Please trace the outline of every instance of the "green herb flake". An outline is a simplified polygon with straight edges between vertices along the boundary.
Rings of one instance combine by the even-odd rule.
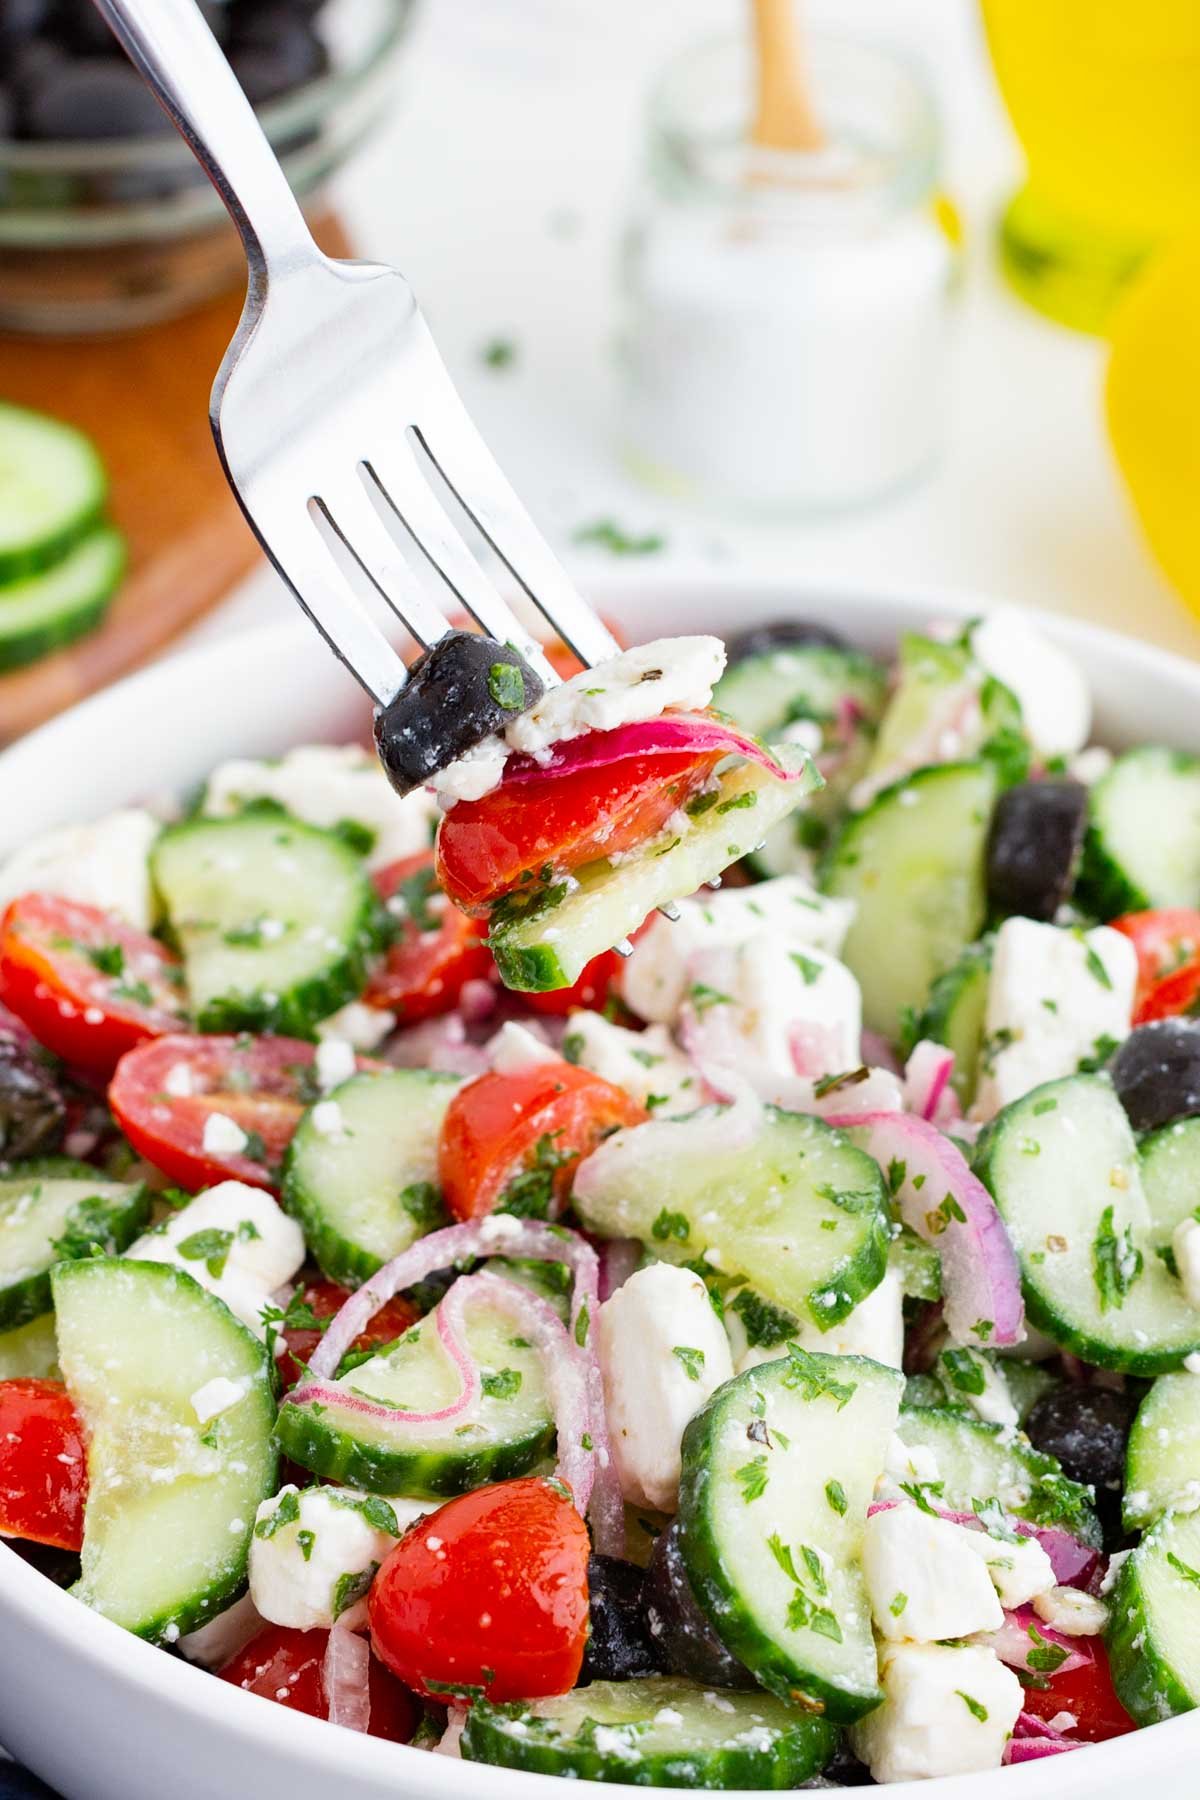
[[[672,1354],[681,1364],[689,1380],[699,1382],[702,1376],[705,1362],[705,1356],[702,1350],[687,1346],[678,1345],[672,1347]]]
[[[1134,1245],[1130,1224],[1118,1231],[1114,1224],[1114,1207],[1110,1205],[1103,1211],[1093,1246],[1093,1274],[1100,1301],[1101,1312],[1120,1308],[1144,1268],[1143,1252]]]
[[[595,521],[580,527],[574,533],[574,543],[603,549],[616,556],[640,556],[656,554],[663,550],[666,541],[663,535],[656,533],[633,534],[627,531],[612,518]]]
[[[311,1530],[303,1529],[297,1532],[297,1543],[300,1549],[303,1559],[306,1563],[310,1561],[316,1540],[316,1534]]]
[[[282,1495],[274,1511],[258,1520],[254,1527],[254,1536],[262,1541],[273,1538],[279,1530],[299,1521],[300,1515],[300,1497],[296,1491],[288,1491]]]
[[[767,1457],[763,1454],[755,1457],[735,1471],[735,1479],[741,1484],[743,1502],[750,1503],[761,1498],[767,1489],[769,1477]]]
[[[526,705],[526,691],[524,678],[520,669],[512,663],[496,662],[490,668],[487,677],[489,693],[497,705],[508,711],[518,712]]]
[[[511,1368],[505,1368],[499,1371],[484,1374],[481,1378],[481,1388],[484,1395],[491,1398],[504,1400],[512,1398],[519,1392],[522,1385],[522,1376],[519,1371]]]
[[[789,952],[790,959],[799,971],[806,985],[811,986],[820,979],[822,972],[822,965],[814,959],[800,952],[794,951]]]
[[[891,1616],[898,1618],[906,1609],[908,1602],[908,1596],[903,1592],[897,1592],[888,1606]]]
[[[833,1511],[840,1516],[845,1516],[848,1506],[848,1501],[843,1485],[835,1479],[830,1479],[825,1486],[825,1494],[828,1504]]]
[[[839,1382],[828,1373],[824,1365],[828,1359],[806,1351],[792,1341],[787,1344],[788,1368],[782,1379],[785,1386],[800,1389],[806,1401],[826,1397],[835,1399],[839,1412],[845,1407],[857,1391],[857,1384]]]
[[[974,1697],[961,1690],[956,1690],[956,1694],[964,1703],[973,1717],[980,1723],[986,1723],[989,1715],[987,1709]]]
[[[652,1237],[657,1241],[661,1242],[672,1239],[685,1244],[690,1238],[690,1223],[684,1214],[663,1208],[653,1221],[651,1228]]]

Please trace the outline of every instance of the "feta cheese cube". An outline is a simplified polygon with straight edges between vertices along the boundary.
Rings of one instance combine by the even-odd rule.
[[[1172,1246],[1179,1278],[1188,1304],[1200,1309],[1200,1223],[1193,1216],[1183,1220],[1176,1226],[1172,1238]]]
[[[999,1768],[1004,1750],[1022,1707],[1023,1690],[1017,1678],[989,1648],[888,1643],[880,1651],[880,1680],[885,1696],[883,1703],[850,1731],[850,1741],[855,1752],[880,1784]]]
[[[681,1012],[684,1040],[698,1061],[738,1070],[762,1097],[784,1102],[797,1077],[816,1077],[855,1068],[859,1064],[862,1005],[858,981],[843,964],[816,949],[792,950],[764,932],[734,948],[714,947],[696,951],[689,965],[689,984]]]
[[[1053,1629],[1069,1636],[1098,1636],[1106,1629],[1110,1611],[1102,1601],[1081,1590],[1063,1586],[1055,1586],[1035,1597],[1033,1601],[1034,1610],[1043,1621]]]
[[[504,1074],[517,1074],[544,1063],[562,1061],[557,1052],[531,1027],[508,1020],[486,1045],[486,1052],[493,1071]]]
[[[1006,1611],[1021,1606],[1054,1588],[1056,1579],[1049,1556],[1036,1538],[1021,1536],[1014,1542],[1002,1541],[983,1531],[964,1530],[964,1536],[987,1570],[1001,1605]]]
[[[373,1570],[382,1562],[399,1537],[378,1522],[381,1518],[391,1524],[389,1503],[353,1490],[322,1486],[301,1490],[289,1484],[258,1506],[249,1552],[250,1595],[260,1615],[272,1623],[299,1629],[328,1628],[348,1603],[361,1596]]]
[[[1082,1059],[1104,1053],[1128,1036],[1137,974],[1137,956],[1131,940],[1105,926],[1083,933],[1014,916],[1005,921],[996,935],[987,999],[982,1074],[972,1116],[985,1120],[1038,1085],[1074,1073]]]
[[[621,992],[626,1003],[642,1020],[669,1025],[677,1019],[691,980],[689,966],[696,951],[718,947],[735,948],[759,933],[766,933],[787,950],[820,951],[835,957],[841,949],[855,910],[853,902],[821,896],[801,876],[780,876],[747,889],[729,889],[683,899],[679,904],[681,919],[675,924],[657,915],[638,939],[621,972]]]
[[[917,1444],[909,1446],[896,1433],[889,1439],[884,1468],[876,1482],[874,1496],[877,1501],[892,1500],[904,1502],[908,1499],[903,1490],[904,1485],[930,1486],[940,1480],[939,1468],[935,1453],[926,1445]]]
[[[356,1058],[353,1045],[346,1039],[330,1034],[322,1037],[317,1046],[314,1059],[318,1086],[326,1092],[341,1085],[352,1077],[356,1070]]]
[[[675,1046],[665,1026],[650,1026],[640,1033],[613,1024],[597,1012],[581,1011],[571,1014],[562,1050],[568,1059],[620,1087],[658,1116],[674,1117],[692,1111],[704,1103],[703,1083],[690,1059]]]
[[[207,1155],[221,1157],[241,1155],[249,1141],[247,1134],[233,1119],[218,1111],[213,1111],[206,1116],[202,1134],[202,1148]]]
[[[206,1382],[191,1395],[191,1404],[198,1420],[202,1426],[239,1403],[249,1390],[250,1382],[249,1376],[236,1381],[224,1376],[215,1376]]]
[[[0,912],[9,901],[29,891],[42,891],[108,911],[140,929],[149,930],[154,921],[155,909],[149,871],[149,852],[161,828],[157,819],[143,809],[122,809],[88,824],[60,828],[20,847],[0,866]]]
[[[358,1052],[368,1054],[377,1048],[396,1026],[396,1014],[387,1010],[370,1007],[356,1001],[348,1004],[318,1023],[317,1030],[318,1039],[337,1038],[345,1040]]]
[[[274,1291],[292,1279],[305,1259],[303,1231],[265,1191],[233,1180],[205,1191],[134,1242],[126,1253],[132,1259],[174,1263],[228,1305],[231,1311],[261,1337],[265,1335],[260,1313]]]
[[[232,760],[220,765],[209,778],[202,803],[203,813],[217,817],[232,814],[254,799],[273,799],[297,818],[327,829],[349,821],[372,833],[373,843],[366,860],[372,870],[429,849],[437,816],[435,801],[423,788],[402,798],[393,790],[377,758],[358,746],[301,745],[276,761]]]
[[[1001,1628],[1004,1614],[987,1568],[966,1539],[978,1535],[906,1502],[872,1514],[865,1523],[860,1562],[877,1631],[887,1639],[932,1642]]]
[[[633,1503],[666,1512],[676,1510],[681,1469],[680,1445],[685,1426],[733,1371],[729,1345],[702,1281],[689,1271],[665,1264],[654,1264],[633,1274],[600,1309],[597,1325],[597,1344],[613,1458],[624,1497]]]
[[[656,718],[669,708],[696,710],[707,705],[725,666],[725,648],[720,639],[704,636],[660,639],[625,650],[547,690],[541,701],[509,724],[504,735],[510,749],[538,757],[545,756],[554,745],[593,731]]]
[[[1091,697],[1086,681],[1072,658],[1049,640],[1019,609],[999,607],[980,620],[971,634],[972,653],[986,671],[1009,688],[1020,704],[1025,729],[1036,752],[1043,758],[1074,755],[1085,747],[1091,728]]]

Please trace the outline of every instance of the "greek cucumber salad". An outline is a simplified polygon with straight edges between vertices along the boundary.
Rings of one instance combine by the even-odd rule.
[[[637,646],[546,691],[497,646],[462,648],[463,754],[438,770],[417,733],[386,746],[389,773],[362,747],[305,745],[272,762],[228,760],[172,811],[133,807],[29,843],[0,868],[0,1534],[84,1606],[264,1700],[419,1750],[577,1779],[710,1790],[862,1785],[983,1770],[1076,1751],[1200,1705],[1200,870],[1200,757],[1149,744],[1114,756],[1090,743],[1091,701],[1077,667],[1016,612],[905,636],[887,663],[805,622]]]

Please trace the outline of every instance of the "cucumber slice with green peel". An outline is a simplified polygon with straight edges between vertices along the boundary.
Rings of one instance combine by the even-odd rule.
[[[713,705],[733,718],[745,731],[766,738],[795,720],[811,720],[824,725],[835,721],[842,703],[850,700],[868,722],[880,718],[887,694],[888,674],[886,667],[865,654],[818,645],[785,645],[742,659],[727,670],[713,692]]]
[[[22,1378],[57,1378],[59,1374],[56,1330],[53,1312],[47,1312],[27,1324],[0,1334],[0,1381]]]
[[[1200,1509],[1200,1378],[1186,1371],[1159,1376],[1142,1400],[1129,1435],[1126,1457],[1125,1489],[1122,1501],[1122,1519],[1127,1532],[1143,1531],[1165,1512]]]
[[[426,1233],[447,1221],[437,1182],[438,1137],[446,1108],[461,1083],[457,1076],[416,1069],[355,1075],[325,1097],[339,1108],[344,1130],[333,1136],[318,1130],[311,1109],[301,1121],[285,1156],[282,1186],[283,1205],[301,1224],[310,1251],[328,1278],[355,1288]]]
[[[954,964],[935,979],[917,1029],[918,1037],[946,1045],[955,1054],[951,1083],[965,1109],[974,1100],[985,1033],[985,1021],[992,956],[992,940],[988,938],[967,946]]]
[[[1026,1438],[958,1409],[905,1404],[896,1431],[907,1447],[926,1447],[937,1460],[938,1482],[928,1496],[934,1505],[951,1511],[974,1511],[976,1501],[998,1500],[1005,1511],[1034,1524],[1060,1526],[1090,1545],[1099,1546],[1102,1537],[1088,1488],[1065,1477],[1056,1459],[1033,1448]]]
[[[1029,753],[1024,738],[1020,705],[1010,690],[994,678],[985,676],[966,648],[958,643],[943,643],[915,633],[906,633],[900,639],[897,684],[881,721],[865,777],[890,780],[889,771],[933,765],[949,759],[964,760],[978,755],[986,748],[1003,762],[1007,782],[1021,780],[1028,767]]]
[[[107,1258],[57,1264],[52,1277],[61,1368],[88,1440],[89,1492],[85,1515],[81,1578],[72,1591],[86,1604],[142,1638],[172,1642],[218,1614],[245,1585],[248,1549],[258,1503],[275,1491],[277,1475],[272,1378],[264,1345],[213,1295],[173,1265]],[[237,1385],[242,1397],[203,1422],[204,1389],[218,1379]]]
[[[834,1726],[766,1693],[716,1692],[679,1677],[657,1676],[628,1681],[601,1681],[550,1699],[494,1706],[482,1698],[471,1708],[460,1744],[464,1760],[581,1780],[710,1791],[791,1789],[814,1777],[834,1753],[839,1735]]]
[[[847,820],[826,862],[822,884],[828,894],[855,900],[857,909],[841,955],[862,986],[865,1026],[895,1040],[908,1019],[927,1004],[932,984],[980,934],[986,912],[985,843],[998,783],[994,768],[984,761],[926,768],[881,793],[863,813]]]
[[[858,1561],[867,1508],[895,1426],[904,1382],[899,1372],[866,1359],[806,1353],[792,1345],[785,1358],[760,1365],[722,1386],[684,1431],[679,1516],[683,1559],[695,1597],[726,1646],[768,1691],[841,1724],[860,1718],[881,1701],[870,1610]]]
[[[203,1032],[270,1031],[301,1038],[312,1036],[316,1023],[362,992],[372,957],[391,935],[389,921],[360,857],[335,833],[308,825],[274,809],[250,810],[230,818],[189,820],[168,828],[158,838],[151,856],[152,876],[167,913],[171,934],[182,952],[190,1002],[197,1026]]]
[[[104,466],[93,443],[84,434],[63,421],[10,404],[0,403],[0,583],[7,583],[57,562],[99,517],[106,498],[108,484]]]
[[[903,1295],[932,1303],[942,1298],[942,1281],[941,1258],[936,1248],[925,1242],[905,1226],[892,1241],[889,1253],[889,1264],[899,1271]]]
[[[721,778],[713,805],[682,822],[679,835],[616,865],[601,860],[580,870],[574,878],[541,890],[531,903],[514,896],[493,906],[489,942],[503,983],[513,990],[544,991],[572,985],[590,960],[636,930],[655,908],[690,894],[752,850],[820,782],[812,763],[793,747],[774,746],[772,752],[786,768],[805,769],[805,778],[784,782],[757,763],[743,763]]]
[[[144,1184],[126,1184],[107,1180],[88,1164],[53,1158],[11,1165],[0,1176],[0,1332],[10,1332],[52,1311],[50,1272],[56,1261],[92,1255],[97,1248],[111,1255],[125,1248],[149,1222],[152,1198]]]
[[[0,673],[21,668],[80,638],[100,623],[125,571],[126,546],[122,535],[110,526],[96,529],[68,549],[61,560],[46,568],[14,578],[0,588]]]
[[[578,1170],[571,1204],[586,1228],[601,1237],[639,1238],[657,1258],[680,1264],[706,1260],[725,1277],[741,1276],[764,1300],[794,1315],[806,1315],[824,1330],[843,1319],[884,1278],[890,1241],[885,1190],[879,1166],[844,1135],[816,1118],[768,1107],[751,1142],[722,1143],[725,1109],[709,1108],[680,1121],[661,1120],[615,1132]]]
[[[1139,1159],[1142,1181],[1153,1229],[1153,1242],[1161,1250],[1170,1244],[1175,1229],[1183,1220],[1196,1216],[1200,1195],[1200,1117],[1190,1116],[1172,1122],[1146,1134],[1139,1142]],[[1169,1265],[1172,1259],[1162,1254],[1161,1259]]]
[[[1159,746],[1143,746],[1125,752],[1090,791],[1088,827],[1079,882],[1080,901],[1101,919],[1111,919],[1125,912],[1166,907],[1196,907],[1200,902],[1200,757]]]
[[[1113,1684],[1122,1704],[1140,1726],[1152,1724],[1200,1707],[1200,1513],[1166,1513],[1122,1565],[1111,1597],[1107,1643]]]
[[[281,1405],[276,1435],[284,1454],[323,1478],[386,1495],[449,1496],[529,1472],[554,1441],[555,1430],[538,1353],[523,1340],[511,1317],[476,1300],[467,1310],[464,1334],[468,1351],[484,1373],[483,1391],[472,1408],[450,1421],[422,1424],[381,1420],[352,1408],[355,1396],[426,1414],[448,1406],[460,1392],[460,1375],[443,1347],[432,1314],[410,1328],[390,1351],[364,1362],[331,1386],[345,1391],[349,1404],[306,1401],[304,1384],[292,1390]]]
[[[1159,1249],[1169,1245],[1174,1225],[1195,1206],[1194,1151],[1179,1161],[1172,1152],[1171,1126],[1148,1141],[1143,1162],[1125,1113],[1107,1075],[1078,1075],[1042,1085],[1001,1111],[979,1139],[975,1169],[991,1191],[1019,1259],[1028,1319],[1063,1347],[1096,1366],[1148,1376],[1175,1369],[1200,1348],[1200,1312],[1191,1307]]]

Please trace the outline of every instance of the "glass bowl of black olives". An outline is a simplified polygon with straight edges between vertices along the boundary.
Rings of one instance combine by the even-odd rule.
[[[59,334],[121,330],[162,321],[238,284],[244,271],[241,247],[214,192],[89,0],[0,0],[0,330]],[[199,0],[204,12],[254,105],[295,191],[310,214],[319,206],[325,184],[386,110],[416,0]]]

